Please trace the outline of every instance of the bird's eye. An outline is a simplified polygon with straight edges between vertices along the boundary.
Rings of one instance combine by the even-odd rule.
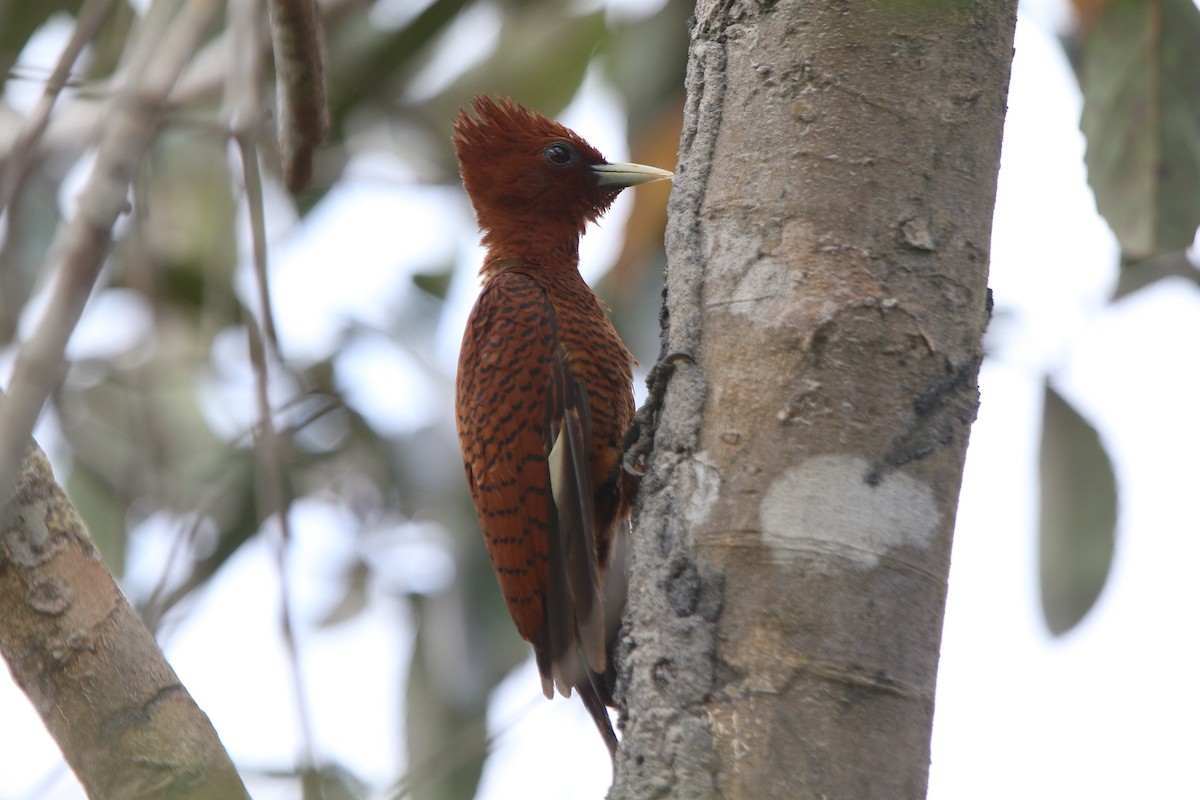
[[[568,142],[558,141],[552,143],[545,148],[544,155],[551,164],[558,166],[565,166],[576,160],[577,155],[575,150]]]

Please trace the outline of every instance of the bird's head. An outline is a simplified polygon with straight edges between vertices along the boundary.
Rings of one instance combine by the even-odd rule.
[[[463,110],[456,119],[454,141],[463,181],[488,246],[519,246],[522,242],[570,236],[576,241],[587,225],[606,211],[623,188],[672,177],[667,171],[635,164],[608,163],[601,153],[568,128],[508,99],[495,100],[482,94],[471,101],[476,117]]]

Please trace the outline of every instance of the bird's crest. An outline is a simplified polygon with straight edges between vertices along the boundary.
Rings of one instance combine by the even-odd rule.
[[[466,172],[499,159],[516,156],[539,157],[546,146],[557,140],[568,142],[576,148],[581,161],[591,164],[604,163],[605,159],[599,152],[573,131],[555,120],[550,119],[507,98],[494,99],[485,95],[476,95],[471,102],[475,117],[462,110],[455,122],[454,145]]]

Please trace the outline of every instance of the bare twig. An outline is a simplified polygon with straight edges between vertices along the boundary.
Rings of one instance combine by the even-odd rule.
[[[232,61],[225,88],[224,114],[241,156],[252,243],[253,267],[260,306],[258,311],[267,346],[271,354],[277,356],[279,348],[269,291],[262,181],[257,158],[256,145],[264,118],[262,92],[263,86],[262,51],[255,46],[262,36],[262,0],[242,0],[230,4],[231,26],[230,54]]]
[[[256,376],[256,397],[261,424],[256,428],[255,450],[258,473],[259,499],[264,508],[273,510],[278,522],[279,537],[275,547],[280,591],[280,628],[292,675],[294,696],[300,728],[301,761],[299,769],[306,786],[305,796],[321,797],[320,782],[309,782],[315,776],[313,742],[309,710],[300,666],[295,628],[290,605],[290,584],[287,571],[287,556],[292,538],[290,524],[291,493],[285,487],[283,441],[275,428],[269,395],[269,376],[270,366],[260,328],[252,315],[247,315],[247,327],[250,355]],[[256,157],[252,150],[249,157]],[[263,513],[264,520],[270,515]]]
[[[189,547],[198,539],[200,526],[205,520],[216,515],[219,508],[228,506],[232,502],[227,486],[210,492],[196,505],[194,523],[177,536],[156,584],[140,607],[141,615],[148,627],[160,631],[161,620],[173,609],[208,579],[220,562],[213,562],[219,555],[208,556],[195,563],[189,576],[180,584],[171,586],[172,566],[191,556]],[[298,397],[287,401],[278,411],[292,411],[290,422],[278,435],[286,441],[291,441],[301,430],[341,406],[330,398],[324,403],[306,411],[301,416],[299,405],[311,397]],[[258,440],[262,435],[259,430],[261,421],[244,432],[234,437],[225,456],[215,461],[225,464],[235,457],[235,450],[247,439]],[[217,482],[213,480],[202,480],[202,485],[209,486]]]

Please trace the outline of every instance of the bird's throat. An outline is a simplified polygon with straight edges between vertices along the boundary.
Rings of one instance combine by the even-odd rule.
[[[579,233],[525,228],[519,231],[509,230],[499,233],[490,230],[483,236],[483,243],[488,253],[480,273],[487,279],[515,265],[553,270],[578,270],[579,254]]]

